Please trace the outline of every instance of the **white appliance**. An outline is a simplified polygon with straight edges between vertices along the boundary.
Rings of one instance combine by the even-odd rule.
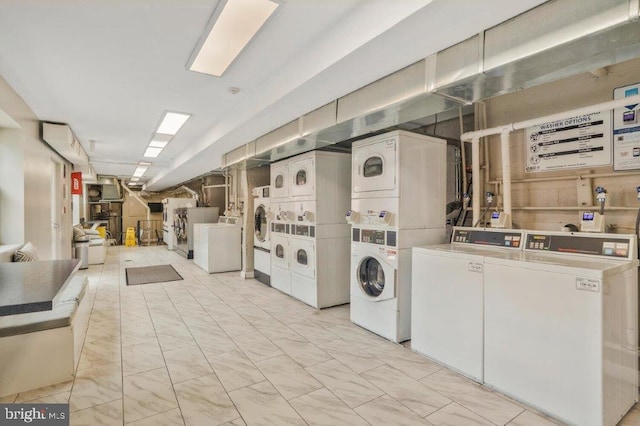
[[[271,285],[315,308],[322,308],[349,303],[349,226],[344,219],[344,211],[349,208],[350,176],[351,157],[347,154],[317,151],[311,151],[272,165],[271,171],[272,185],[271,210],[276,218],[272,224],[272,240],[271,249],[272,271]],[[278,176],[283,176],[288,197],[273,198],[278,194],[282,195],[284,191],[277,192],[272,186],[278,183]],[[281,235],[276,239],[277,232]]]
[[[254,203],[254,277],[259,281],[270,286],[271,266],[271,258],[270,251],[271,247],[270,236],[271,214],[270,197],[270,186],[265,186],[261,187],[257,187],[253,189]]]
[[[176,251],[189,259],[193,259],[193,254],[194,250],[193,239],[194,224],[199,223],[217,223],[219,219],[219,207],[195,207],[191,208],[183,207],[174,209],[174,228],[175,232],[174,239],[174,246]]]
[[[270,171],[270,184],[271,190],[270,199],[281,199],[286,200],[289,196],[290,179],[288,165],[289,167],[289,160],[284,160],[271,164]]]
[[[523,259],[485,258],[485,383],[566,423],[581,425],[615,425],[638,399],[638,307],[636,235],[591,234],[527,231]]]
[[[194,232],[193,236],[194,242],[194,263],[209,273],[213,273],[233,271],[237,271],[241,269],[241,249],[242,227],[234,224],[218,223],[198,223],[194,225]]]
[[[446,200],[446,141],[430,137],[402,131],[395,131],[356,142],[352,147],[352,192],[351,208],[347,213],[347,221],[352,225],[351,264],[351,321],[394,342],[401,342],[411,338],[411,247],[445,242]],[[382,283],[393,290],[383,291]]]
[[[485,257],[495,256],[502,257],[521,256],[524,239],[524,230],[503,230],[476,228],[454,228],[450,244],[421,247],[414,247],[412,252],[411,345],[413,350],[430,358],[479,382],[483,382],[484,320],[484,267]]]
[[[196,201],[191,198],[166,198],[162,200],[163,208],[163,241],[167,246],[167,250],[174,250],[175,248],[174,213],[176,208],[187,207],[196,207]]]
[[[291,295],[291,277],[289,271],[290,257],[289,240],[284,230],[287,225],[280,223],[273,223],[271,228],[276,229],[272,235],[272,248],[270,253],[271,265],[271,286],[276,289],[286,294]],[[282,228],[282,232],[277,231]]]

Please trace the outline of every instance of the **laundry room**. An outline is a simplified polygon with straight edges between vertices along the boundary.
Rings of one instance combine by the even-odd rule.
[[[102,2],[5,0],[0,7],[0,407],[0,424],[30,410],[46,410],[67,425],[134,425],[400,425],[589,426],[640,425],[640,117],[640,0],[411,1],[225,0]]]

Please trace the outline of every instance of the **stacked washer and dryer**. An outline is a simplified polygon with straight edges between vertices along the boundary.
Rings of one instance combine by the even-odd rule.
[[[446,193],[446,141],[403,131],[395,131],[356,142],[352,147],[352,194],[351,209],[347,213],[347,221],[352,224],[351,263],[351,321],[396,343],[411,339],[411,250],[413,246],[443,243],[445,239]]]
[[[351,184],[350,173],[350,155],[342,153],[311,151],[271,165],[271,207],[274,217],[271,227],[271,286],[317,309],[349,303],[349,227],[344,218],[344,211],[348,209]]]
[[[254,199],[254,277],[263,284],[270,285],[271,267],[271,258],[270,251],[271,247],[270,234],[270,224],[272,216],[270,202],[270,186],[255,187],[252,192]]]

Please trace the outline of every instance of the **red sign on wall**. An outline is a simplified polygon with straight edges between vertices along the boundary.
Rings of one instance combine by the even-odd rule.
[[[72,172],[71,175],[71,193],[74,195],[82,195],[82,173],[80,172]]]

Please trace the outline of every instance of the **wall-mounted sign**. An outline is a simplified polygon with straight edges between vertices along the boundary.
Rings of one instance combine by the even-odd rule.
[[[545,123],[525,129],[526,150],[525,155],[525,172],[537,172],[600,166],[611,164],[611,113],[607,112],[597,112]]]
[[[623,170],[640,169],[640,109],[638,104],[631,104],[614,110],[613,119],[614,155],[614,170]],[[614,89],[614,99],[620,99],[626,97],[637,95],[640,93],[640,83],[628,86]]]
[[[82,173],[80,172],[72,172],[71,175],[71,191],[72,195],[82,195]]]

